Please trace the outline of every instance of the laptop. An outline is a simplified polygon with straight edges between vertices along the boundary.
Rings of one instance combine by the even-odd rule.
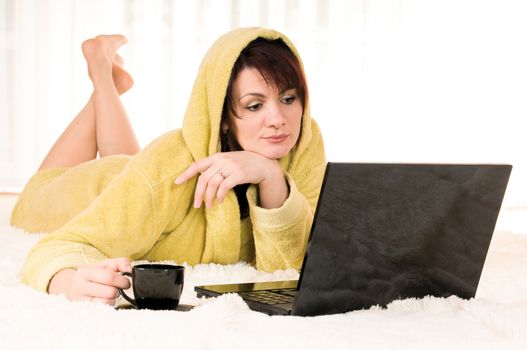
[[[391,164],[331,163],[327,166],[301,271],[299,281],[290,281],[199,286],[195,287],[198,297],[213,297],[227,293],[238,293],[247,303],[251,309],[273,315],[291,315],[310,316],[340,313],[377,306],[384,307],[394,300],[430,296],[445,298],[454,295],[466,299],[474,298],[512,167],[508,165],[484,164]]]

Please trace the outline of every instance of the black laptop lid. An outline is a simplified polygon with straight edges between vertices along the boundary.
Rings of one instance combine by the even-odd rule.
[[[442,165],[420,164],[362,164],[328,163],[301,275],[292,315],[316,315],[337,313],[366,308],[376,305],[384,306],[396,299],[428,296],[447,297],[453,294],[466,299],[474,297],[512,166],[506,165]]]

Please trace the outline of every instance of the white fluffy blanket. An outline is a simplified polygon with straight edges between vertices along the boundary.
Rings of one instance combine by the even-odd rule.
[[[209,283],[275,280],[298,278],[296,271],[280,271],[270,274],[259,272],[244,264],[224,266],[211,264],[187,267],[184,292],[181,303],[198,305],[189,312],[136,310],[116,310],[109,306],[86,302],[71,302],[60,296],[52,296],[37,292],[19,283],[19,272],[28,251],[38,239],[38,235],[30,235],[10,227],[7,223],[8,209],[0,212],[0,349],[267,349],[342,349],[361,348],[422,349],[469,348],[486,349],[527,347],[527,236],[503,231],[495,233],[476,298],[468,301],[453,297],[447,299],[431,298],[398,301],[389,305],[387,309],[375,308],[343,314],[308,318],[269,316],[251,311],[238,296],[228,295],[213,299],[199,300],[192,289],[195,285]]]

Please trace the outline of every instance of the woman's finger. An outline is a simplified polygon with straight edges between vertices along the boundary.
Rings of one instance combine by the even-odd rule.
[[[87,281],[102,285],[124,289],[129,288],[130,282],[126,277],[115,271],[111,269],[103,267],[93,266],[89,266],[78,270],[79,276]]]
[[[239,181],[239,177],[238,175],[233,173],[234,174],[232,174],[228,176],[223,176],[224,178],[222,182],[220,184],[217,190],[217,197],[218,203],[222,203],[226,196],[229,190],[233,188],[237,185],[242,183],[244,182]]]
[[[110,269],[117,272],[131,272],[131,262],[129,258],[125,257],[120,257],[122,258],[105,259],[101,261],[97,264],[95,265],[97,266]]]
[[[113,305],[115,301],[119,296],[119,289],[129,289],[130,285],[129,281],[126,281],[126,285],[114,286],[102,284],[95,282],[89,281],[85,281],[84,285],[82,289],[84,295],[88,296],[94,300],[94,301],[98,301],[106,304]]]
[[[196,208],[200,208],[205,196],[206,188],[207,190],[209,180],[211,176],[212,175],[204,173],[198,177],[198,180],[196,186],[194,197],[194,201],[193,206]]]
[[[216,175],[220,170],[221,166],[221,162],[217,161],[216,163],[212,163],[211,166],[204,171],[202,173],[198,178],[195,191],[194,200],[194,207],[199,208],[205,199],[206,193],[209,183]]]
[[[216,172],[209,180],[207,184],[207,186],[205,194],[205,198],[206,208],[210,208],[214,205],[214,201],[217,195],[217,192],[220,185],[225,179],[222,174],[221,171],[220,172]]]
[[[94,302],[96,302],[113,306],[114,305],[115,305],[116,298],[109,299],[94,297],[91,300]]]
[[[82,295],[72,300],[79,301],[96,302],[105,304],[110,305],[114,305],[116,299],[108,299],[95,297],[87,295]]]
[[[116,299],[118,295],[118,288],[98,283],[92,282],[86,279],[81,276],[79,276],[72,284],[68,297],[71,300],[87,300],[91,301],[95,298],[104,299],[106,303],[113,304],[111,301]]]
[[[100,284],[92,282],[90,282],[85,285],[84,294],[93,298],[107,299],[108,300],[116,299],[119,295],[118,289],[115,287]]]
[[[210,167],[213,163],[212,158],[214,157],[208,157],[194,163],[187,168],[175,181],[175,184],[181,184],[187,181],[191,178],[195,176],[200,173],[202,173]]]

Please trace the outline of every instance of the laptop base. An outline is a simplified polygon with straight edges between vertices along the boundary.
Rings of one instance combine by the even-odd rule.
[[[198,286],[194,287],[198,297],[216,297],[223,294],[234,293],[240,295],[248,305],[250,309],[270,315],[289,315],[291,312],[298,282],[297,280],[290,280],[288,281],[263,282],[232,284]]]

